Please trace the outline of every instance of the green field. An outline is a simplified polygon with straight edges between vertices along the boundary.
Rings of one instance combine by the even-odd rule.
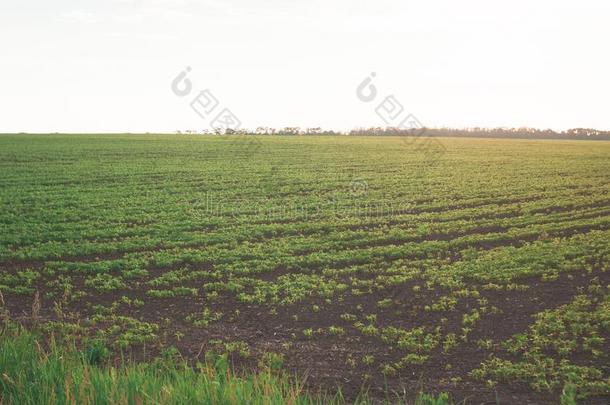
[[[137,360],[149,360],[173,345],[191,363],[212,351],[227,353],[235,369],[254,369],[262,358],[273,356],[289,374],[305,376],[309,389],[334,392],[338,386],[348,401],[365,391],[373,398],[393,397],[396,393],[447,392],[456,401],[516,403],[557,403],[563,389],[573,390],[584,403],[607,403],[610,394],[610,142],[439,138],[445,153],[430,153],[404,137],[108,135],[1,135],[0,140],[0,283],[4,317],[84,344],[101,341],[110,353],[107,362],[122,353]]]

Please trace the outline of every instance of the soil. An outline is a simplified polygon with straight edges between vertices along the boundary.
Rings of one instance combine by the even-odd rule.
[[[380,372],[380,365],[399,361],[405,353],[375,337],[369,337],[354,328],[353,323],[340,317],[346,313],[358,315],[360,321],[367,314],[377,314],[376,326],[382,328],[390,325],[403,328],[439,325],[444,317],[443,328],[458,333],[462,326],[462,315],[479,306],[475,298],[460,298],[454,311],[442,312],[424,311],[425,306],[433,303],[450,291],[439,288],[427,290],[421,279],[414,279],[400,285],[379,291],[375,290],[359,295],[348,293],[334,297],[331,305],[318,298],[308,298],[296,304],[284,306],[250,305],[239,302],[232,293],[223,294],[211,302],[202,297],[153,298],[146,295],[148,287],[127,291],[103,293],[84,287],[84,276],[71,275],[75,290],[87,292],[86,296],[65,306],[63,311],[75,319],[85,320],[92,315],[92,306],[99,304],[109,306],[124,295],[144,300],[145,306],[138,308],[121,308],[120,314],[160,325],[159,344],[142,348],[134,348],[129,355],[136,360],[146,360],[168,345],[175,346],[185,358],[193,362],[203,361],[203,353],[214,348],[211,340],[240,341],[248,344],[252,356],[243,359],[234,354],[231,358],[237,370],[248,370],[257,366],[257,360],[266,352],[283,353],[285,370],[305,379],[306,386],[313,391],[335,392],[338,388],[346,399],[353,400],[364,392],[374,399],[413,398],[420,391],[432,393],[448,392],[454,401],[472,404],[558,404],[558,392],[536,392],[525,383],[499,384],[492,389],[468,374],[491,354],[500,350],[498,343],[527,330],[534,314],[568,303],[597,277],[604,286],[610,284],[610,271],[559,273],[558,279],[543,281],[539,278],[519,279],[518,284],[530,286],[523,290],[487,290],[473,281],[468,287],[477,289],[488,304],[500,310],[494,314],[484,314],[474,326],[466,342],[445,353],[441,348],[434,349],[424,364],[405,367],[392,376],[384,377]],[[13,318],[27,322],[31,317],[33,296],[4,294],[5,304]],[[223,317],[206,327],[196,327],[185,319],[187,315],[200,312],[207,307],[213,312],[221,312]],[[303,329],[327,329],[331,326],[343,327],[343,335],[315,334],[310,338],[304,336]],[[41,320],[58,319],[51,303],[43,301],[39,316]],[[1,264],[1,270],[13,271],[27,267],[40,268],[43,262]],[[480,339],[491,339],[496,345],[491,349],[481,349],[476,342]],[[602,360],[587,359],[587,363],[608,372],[608,365]],[[587,404],[608,404],[610,399],[606,398],[587,398]],[[379,308],[377,302],[389,297],[394,305],[388,308]],[[369,367],[361,363],[363,355],[373,355],[375,360]],[[287,271],[280,269],[274,273],[259,276],[268,281]],[[150,277],[158,276],[168,269],[149,269]],[[44,281],[39,281],[36,287],[43,295],[45,288]],[[201,280],[194,280],[191,287],[201,287]],[[423,287],[417,292],[412,288],[417,285]],[[206,264],[196,270],[210,269]],[[94,256],[80,259],[95,260]],[[610,336],[602,336],[609,342]],[[576,229],[565,232],[572,234]]]

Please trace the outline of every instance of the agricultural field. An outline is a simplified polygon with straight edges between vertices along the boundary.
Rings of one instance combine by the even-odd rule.
[[[610,391],[610,142],[439,138],[444,152],[434,153],[403,137],[110,135],[0,135],[0,287],[3,319],[36,326],[55,336],[71,336],[84,345],[97,342],[100,360],[110,362],[120,354],[144,362],[175,347],[186,360],[195,364],[211,352],[226,352],[236,369],[254,369],[264,360],[304,379],[311,391],[339,389],[349,401],[366,392],[375,399],[415,396],[418,392],[447,393],[453,400],[471,403],[557,403],[563,392],[577,397],[581,403],[609,403]]]

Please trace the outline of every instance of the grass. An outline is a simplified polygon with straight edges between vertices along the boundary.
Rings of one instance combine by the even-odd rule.
[[[147,363],[111,365],[104,363],[107,353],[103,345],[93,345],[81,351],[74,345],[58,344],[52,339],[48,348],[42,348],[49,342],[41,341],[40,335],[12,324],[4,327],[0,335],[0,403],[20,405],[62,404],[179,404],[341,404],[346,403],[341,396],[313,395],[304,390],[302,384],[277,371],[278,357],[270,356],[267,364],[257,373],[237,375],[231,371],[226,355],[207,356],[208,362],[192,367],[168,352],[166,356]],[[444,405],[450,402],[445,394],[436,397],[422,394],[413,403],[420,405]],[[369,401],[365,398],[355,401],[364,405]],[[398,399],[394,403],[404,402]]]
[[[280,404],[311,404],[335,401],[312,397],[304,392],[301,386],[268,370],[251,375],[237,376],[230,372],[226,357],[219,356],[212,365],[199,364],[196,369],[172,358],[145,363],[115,366],[91,364],[99,361],[99,349],[91,348],[87,351],[79,351],[73,346],[60,346],[52,342],[49,349],[45,350],[37,335],[21,329],[10,328],[3,331],[0,338],[1,402],[7,404],[70,404],[74,403],[117,404],[197,404],[225,403],[230,404],[257,403]]]

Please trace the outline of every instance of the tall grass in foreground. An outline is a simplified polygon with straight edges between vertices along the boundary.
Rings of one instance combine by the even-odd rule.
[[[73,347],[59,346],[52,344],[49,350],[43,350],[34,334],[23,330],[12,328],[4,331],[0,339],[0,397],[2,403],[13,404],[192,404],[200,403],[229,404],[263,403],[267,404],[309,404],[321,402],[302,391],[300,386],[268,370],[242,377],[233,375],[227,366],[226,357],[219,356],[213,367],[202,366],[195,369],[175,360],[158,360],[147,363],[133,364],[117,367],[91,365],[89,353],[80,352]]]
[[[218,356],[212,366],[202,365],[195,368],[174,359],[156,360],[148,363],[128,364],[119,367],[95,364],[98,358],[89,351],[82,352],[71,346],[60,346],[52,342],[48,350],[43,349],[36,334],[15,326],[7,326],[0,333],[0,404],[9,404],[181,404],[335,404],[346,403],[341,396],[312,395],[302,389],[302,385],[269,368],[247,375],[236,375],[231,373],[225,356]],[[449,403],[444,395],[438,398],[424,395],[417,400],[418,405],[443,405]]]

